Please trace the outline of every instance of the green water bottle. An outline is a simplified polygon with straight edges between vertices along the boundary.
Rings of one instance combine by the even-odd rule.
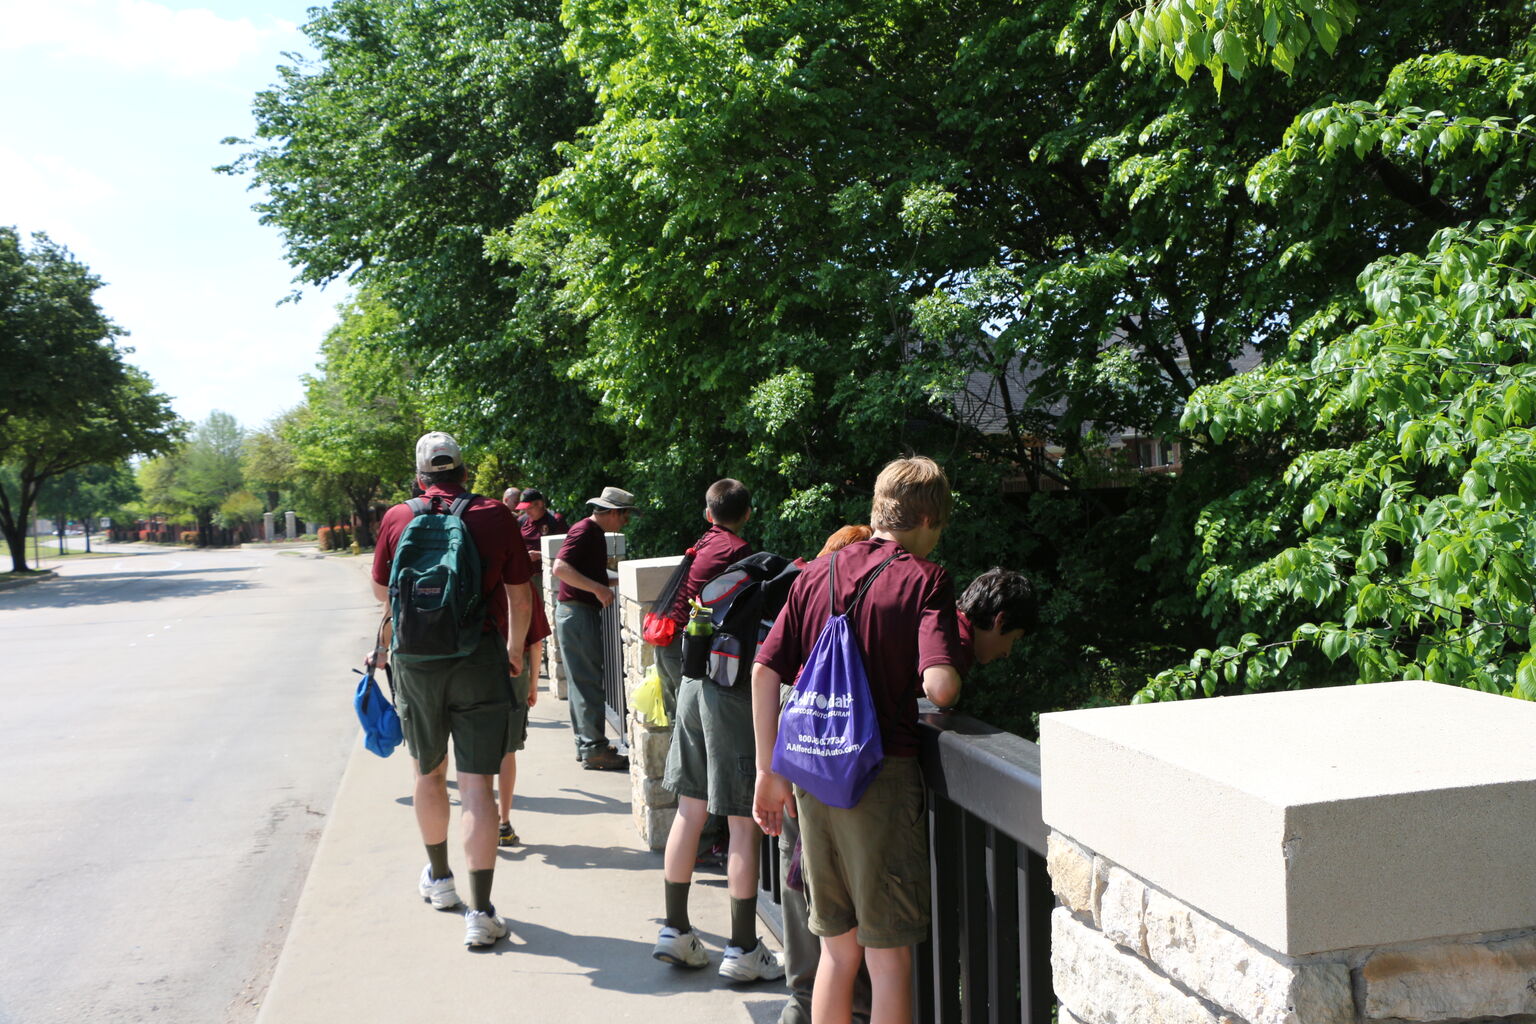
[[[708,669],[710,651],[713,643],[712,637],[714,630],[710,609],[695,599],[690,599],[691,615],[686,625],[682,648],[682,675],[692,678],[703,678]]]
[[[702,604],[695,598],[690,598],[689,602],[692,612],[685,629],[686,634],[697,636],[710,636],[714,632],[711,613],[710,609]]]

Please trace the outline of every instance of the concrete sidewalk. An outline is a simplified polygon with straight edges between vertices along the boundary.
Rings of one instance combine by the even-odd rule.
[[[632,821],[627,774],[585,771],[575,760],[565,702],[551,696],[546,685],[531,716],[528,746],[521,754],[512,822],[526,845],[500,851],[494,894],[497,910],[510,924],[510,935],[489,950],[472,952],[464,946],[461,914],[434,911],[417,895],[417,878],[425,860],[411,808],[410,764],[403,746],[386,761],[358,744],[346,769],[258,1020],[260,1024],[351,1021],[452,1022],[507,1018],[530,1023],[585,1021],[749,1022],[772,1024],[785,998],[782,981],[730,988],[715,973],[729,917],[723,870],[695,874],[690,917],[712,955],[709,968],[693,971],[669,967],[650,958],[662,911],[662,856],[642,848]],[[449,851],[462,894],[468,889],[455,811]]]

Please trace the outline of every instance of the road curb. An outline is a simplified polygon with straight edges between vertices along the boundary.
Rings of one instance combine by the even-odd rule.
[[[29,586],[48,579],[58,578],[57,570],[49,569],[37,573],[31,576],[4,580],[0,580],[0,591],[4,591]]]

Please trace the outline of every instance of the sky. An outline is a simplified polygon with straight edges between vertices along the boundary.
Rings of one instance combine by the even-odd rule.
[[[251,100],[276,80],[283,53],[306,50],[299,27],[318,0],[164,0],[0,0],[0,225],[49,234],[106,282],[95,299],[129,336],[120,343],[135,350],[126,358],[149,374],[182,417],[195,422],[220,409],[253,430],[303,400],[301,375],[314,370],[320,343],[348,292],[344,282],[305,291],[299,303],[278,303],[296,290],[277,229],[259,225],[247,179],[213,173],[239,153],[220,139],[252,136]]]

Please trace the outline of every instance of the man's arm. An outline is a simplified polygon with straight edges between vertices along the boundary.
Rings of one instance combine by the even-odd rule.
[[[608,607],[614,599],[612,588],[606,584],[591,579],[561,559],[557,558],[553,570],[555,577],[575,588],[594,593],[603,607]]]
[[[389,594],[388,587],[370,579],[374,598],[382,604],[383,625],[376,642],[376,647],[368,652],[364,659],[365,667],[372,669],[386,664],[388,648],[392,633],[392,623],[389,619]]]
[[[521,673],[527,633],[531,617],[532,595],[529,582],[517,584],[505,584],[505,591],[509,607],[509,627],[507,641],[508,662],[513,676]]]
[[[757,767],[753,808],[753,818],[767,835],[778,835],[782,830],[782,817],[784,812],[797,816],[791,788],[787,779],[772,770],[772,758],[779,725],[780,689],[782,678],[777,671],[762,664],[754,664],[751,678],[753,719]]]
[[[922,683],[925,696],[941,709],[948,709],[958,701],[961,689],[961,677],[953,665],[936,665],[924,670]]]

